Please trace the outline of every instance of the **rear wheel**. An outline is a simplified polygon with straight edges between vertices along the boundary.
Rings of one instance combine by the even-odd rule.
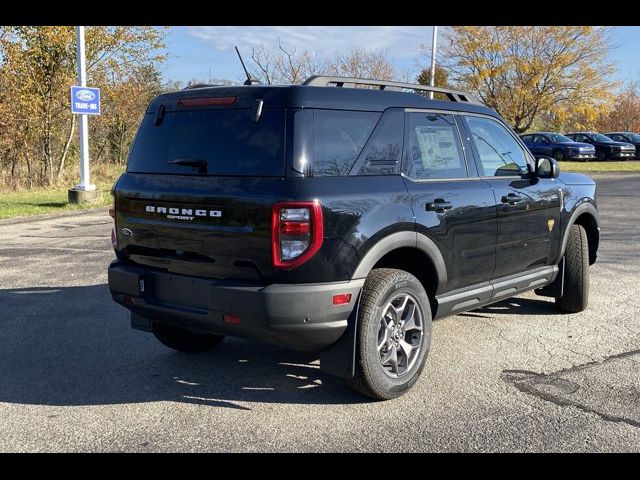
[[[563,296],[556,299],[556,306],[561,311],[569,313],[576,313],[584,310],[588,307],[589,284],[589,265],[588,240],[585,229],[580,225],[573,225],[570,230],[564,258],[564,279]]]
[[[210,349],[218,345],[225,338],[221,335],[207,334],[198,334],[191,332],[186,329],[163,323],[158,323],[154,325],[153,333],[158,340],[163,344],[168,347],[181,352],[190,353],[202,352]]]
[[[607,159],[607,154],[603,151],[601,150],[596,152],[596,157],[598,161],[606,161]]]
[[[352,387],[357,391],[376,400],[384,400],[398,397],[410,389],[416,382],[424,366],[430,346],[432,321],[429,299],[422,285],[415,276],[401,270],[383,268],[373,270],[367,278],[362,293],[357,328],[356,369],[355,376],[350,382]]]

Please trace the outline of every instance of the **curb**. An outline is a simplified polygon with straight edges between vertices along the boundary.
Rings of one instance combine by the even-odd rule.
[[[27,216],[18,217],[0,220],[0,226],[26,223],[36,221],[56,218],[60,218],[80,216],[89,213],[94,213],[103,212],[107,213],[110,207],[108,206],[104,206],[100,207],[97,207],[71,211],[56,213],[51,213]]]

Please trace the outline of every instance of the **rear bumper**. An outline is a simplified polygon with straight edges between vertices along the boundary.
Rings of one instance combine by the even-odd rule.
[[[347,328],[347,320],[353,309],[365,279],[347,282],[312,284],[274,284],[267,286],[250,285],[161,272],[125,264],[116,260],[108,267],[109,286],[113,299],[132,312],[132,326],[149,330],[155,322],[165,322],[194,330],[229,335],[237,335],[270,342],[300,351],[318,351],[336,342]],[[333,295],[350,292],[352,298],[348,304],[336,306],[332,304]],[[225,323],[224,315],[240,316],[240,324]]]

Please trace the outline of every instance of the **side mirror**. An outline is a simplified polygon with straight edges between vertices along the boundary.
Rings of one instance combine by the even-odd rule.
[[[536,156],[536,162],[535,173],[538,178],[558,178],[560,172],[560,168],[558,162],[554,159],[550,157],[544,156]]]

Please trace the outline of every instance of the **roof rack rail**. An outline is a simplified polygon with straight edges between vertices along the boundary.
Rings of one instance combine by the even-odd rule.
[[[358,78],[331,76],[311,76],[301,85],[327,87],[334,84],[337,87],[349,87],[353,88],[357,85],[369,85],[378,87],[379,90],[388,90],[399,91],[403,89],[426,91],[445,94],[451,101],[458,102],[465,102],[483,105],[476,97],[466,92],[437,87],[433,87],[425,85],[400,82]]]

